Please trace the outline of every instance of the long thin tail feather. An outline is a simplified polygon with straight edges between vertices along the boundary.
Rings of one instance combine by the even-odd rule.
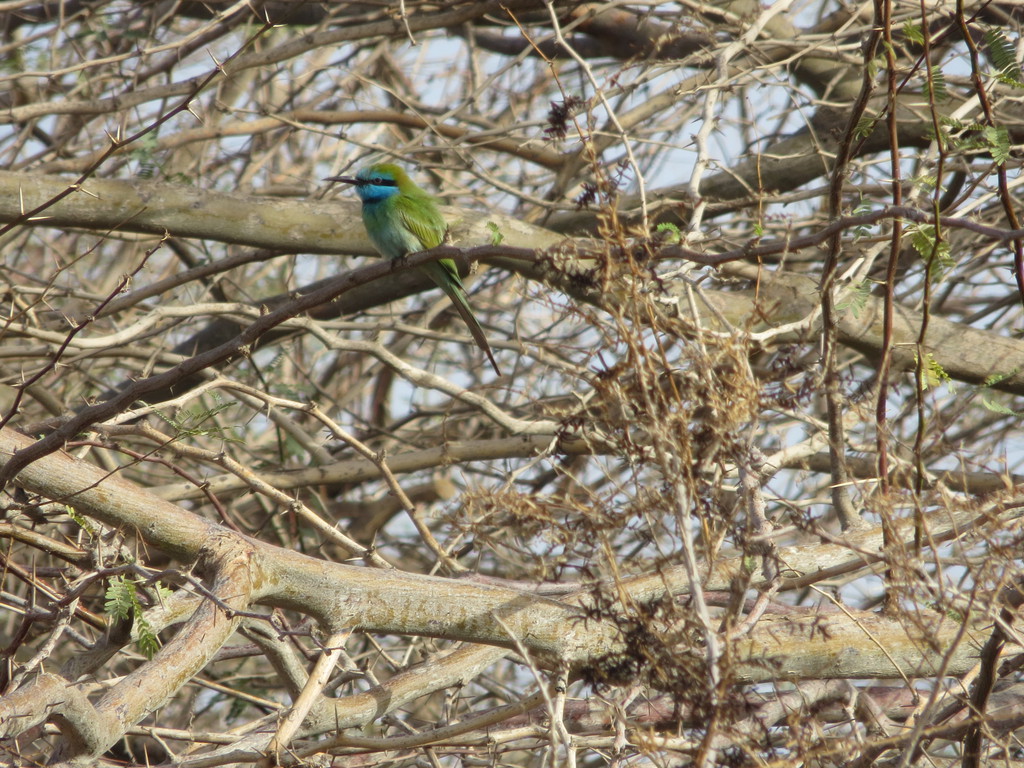
[[[454,263],[449,260],[429,263],[422,267],[435,283],[445,292],[464,321],[477,345],[486,355],[497,375],[502,375],[488,342],[481,327],[473,314],[469,304],[467,295]]]

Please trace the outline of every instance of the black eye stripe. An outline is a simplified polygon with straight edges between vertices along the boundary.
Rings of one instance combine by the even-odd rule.
[[[361,179],[356,182],[357,186],[365,186],[369,185],[380,186],[386,186],[397,187],[397,182],[392,179],[386,179],[377,177],[372,179]]]

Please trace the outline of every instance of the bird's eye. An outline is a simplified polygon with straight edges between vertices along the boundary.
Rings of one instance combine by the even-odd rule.
[[[378,185],[383,185],[384,183],[384,179],[380,177],[375,177],[372,181],[373,184]]]

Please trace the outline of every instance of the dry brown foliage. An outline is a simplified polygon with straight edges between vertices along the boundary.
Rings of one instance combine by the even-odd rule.
[[[863,766],[1021,764],[1021,560],[1024,231],[1019,221],[1023,118],[1018,5],[633,2],[136,3],[21,0],[0,4],[0,229],[4,306],[0,337],[0,764],[24,765]],[[352,194],[320,181],[382,158],[401,163],[445,202],[453,243],[395,265],[373,257]],[[445,299],[415,267],[440,256],[457,258],[503,375],[494,375]]]

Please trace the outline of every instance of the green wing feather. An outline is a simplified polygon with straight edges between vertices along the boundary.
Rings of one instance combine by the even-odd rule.
[[[421,250],[427,250],[438,246],[442,243],[447,228],[444,220],[431,197],[421,193],[421,195],[406,195],[397,197],[399,215],[402,225],[418,239],[421,244]]]
[[[418,189],[414,192],[406,192],[395,199],[398,204],[397,210],[402,226],[420,242],[420,248],[415,250],[426,250],[439,246],[443,242],[447,228],[445,222],[432,197]],[[501,374],[489,344],[481,327],[472,312],[465,289],[453,260],[444,259],[424,265],[422,269],[447,295],[466,324],[476,344],[484,351],[496,373]]]

